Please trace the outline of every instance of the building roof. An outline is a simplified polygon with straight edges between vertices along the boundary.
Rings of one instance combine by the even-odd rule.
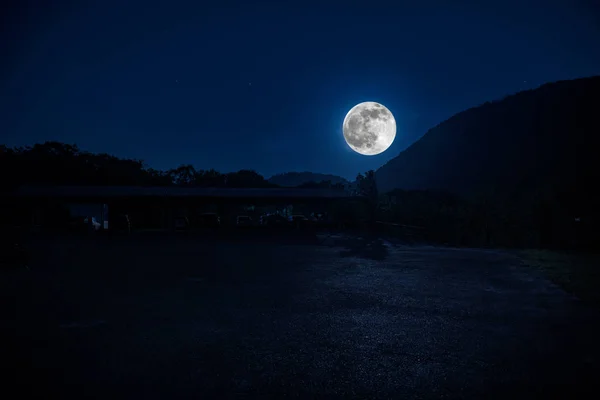
[[[310,188],[215,188],[189,187],[177,187],[171,186],[167,187],[155,186],[150,187],[136,186],[20,186],[11,195],[18,197],[42,197],[75,198],[93,198],[144,197],[202,197],[225,198],[313,198],[344,198],[353,197],[344,191],[330,189]]]

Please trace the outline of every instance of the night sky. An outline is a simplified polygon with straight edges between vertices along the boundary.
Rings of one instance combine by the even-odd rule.
[[[82,149],[145,160],[149,167],[165,169],[189,162],[199,169],[214,168],[223,172],[251,168],[268,177],[274,173],[305,170],[337,174],[348,178],[386,163],[431,128],[461,110],[551,81],[600,74],[600,18],[594,1],[568,0],[512,1],[330,1],[196,1],[82,0],[58,3],[22,0],[2,15],[0,89],[0,142],[12,146],[54,140],[77,144]],[[389,150],[378,156],[362,156],[351,151],[343,139],[341,127],[344,116],[350,108],[361,101],[377,101],[389,107],[398,122],[397,138]]]

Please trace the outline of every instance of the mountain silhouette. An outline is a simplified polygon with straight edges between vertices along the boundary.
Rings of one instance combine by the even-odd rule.
[[[596,192],[595,185],[599,182],[600,160],[598,153],[600,126],[600,76],[545,84],[536,89],[520,92],[500,100],[486,103],[457,114],[428,131],[422,138],[376,171],[376,179],[381,192],[388,192],[393,189],[414,190],[439,190],[463,194],[473,194],[491,190],[495,192],[526,190],[551,186],[577,192],[577,197],[581,198]]]

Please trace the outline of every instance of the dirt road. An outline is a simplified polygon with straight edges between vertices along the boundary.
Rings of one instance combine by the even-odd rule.
[[[586,390],[597,364],[596,314],[534,272],[523,268],[514,256],[493,251],[395,245],[380,239],[324,235],[317,238],[260,237],[211,238],[194,236],[136,236],[97,240],[56,238],[31,240],[33,252],[30,271],[2,271],[2,330],[13,345],[2,361],[14,374],[10,381],[21,386],[21,394],[31,390],[43,395],[60,394],[66,398],[170,398],[466,398],[547,397],[560,391]]]

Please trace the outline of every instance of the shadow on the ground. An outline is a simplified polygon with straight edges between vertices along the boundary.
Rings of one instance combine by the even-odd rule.
[[[380,261],[384,260],[388,257],[389,252],[382,239],[374,236],[362,236],[358,237],[347,237],[336,240],[334,245],[344,247],[346,248],[339,253],[341,257],[357,257],[370,259]]]

